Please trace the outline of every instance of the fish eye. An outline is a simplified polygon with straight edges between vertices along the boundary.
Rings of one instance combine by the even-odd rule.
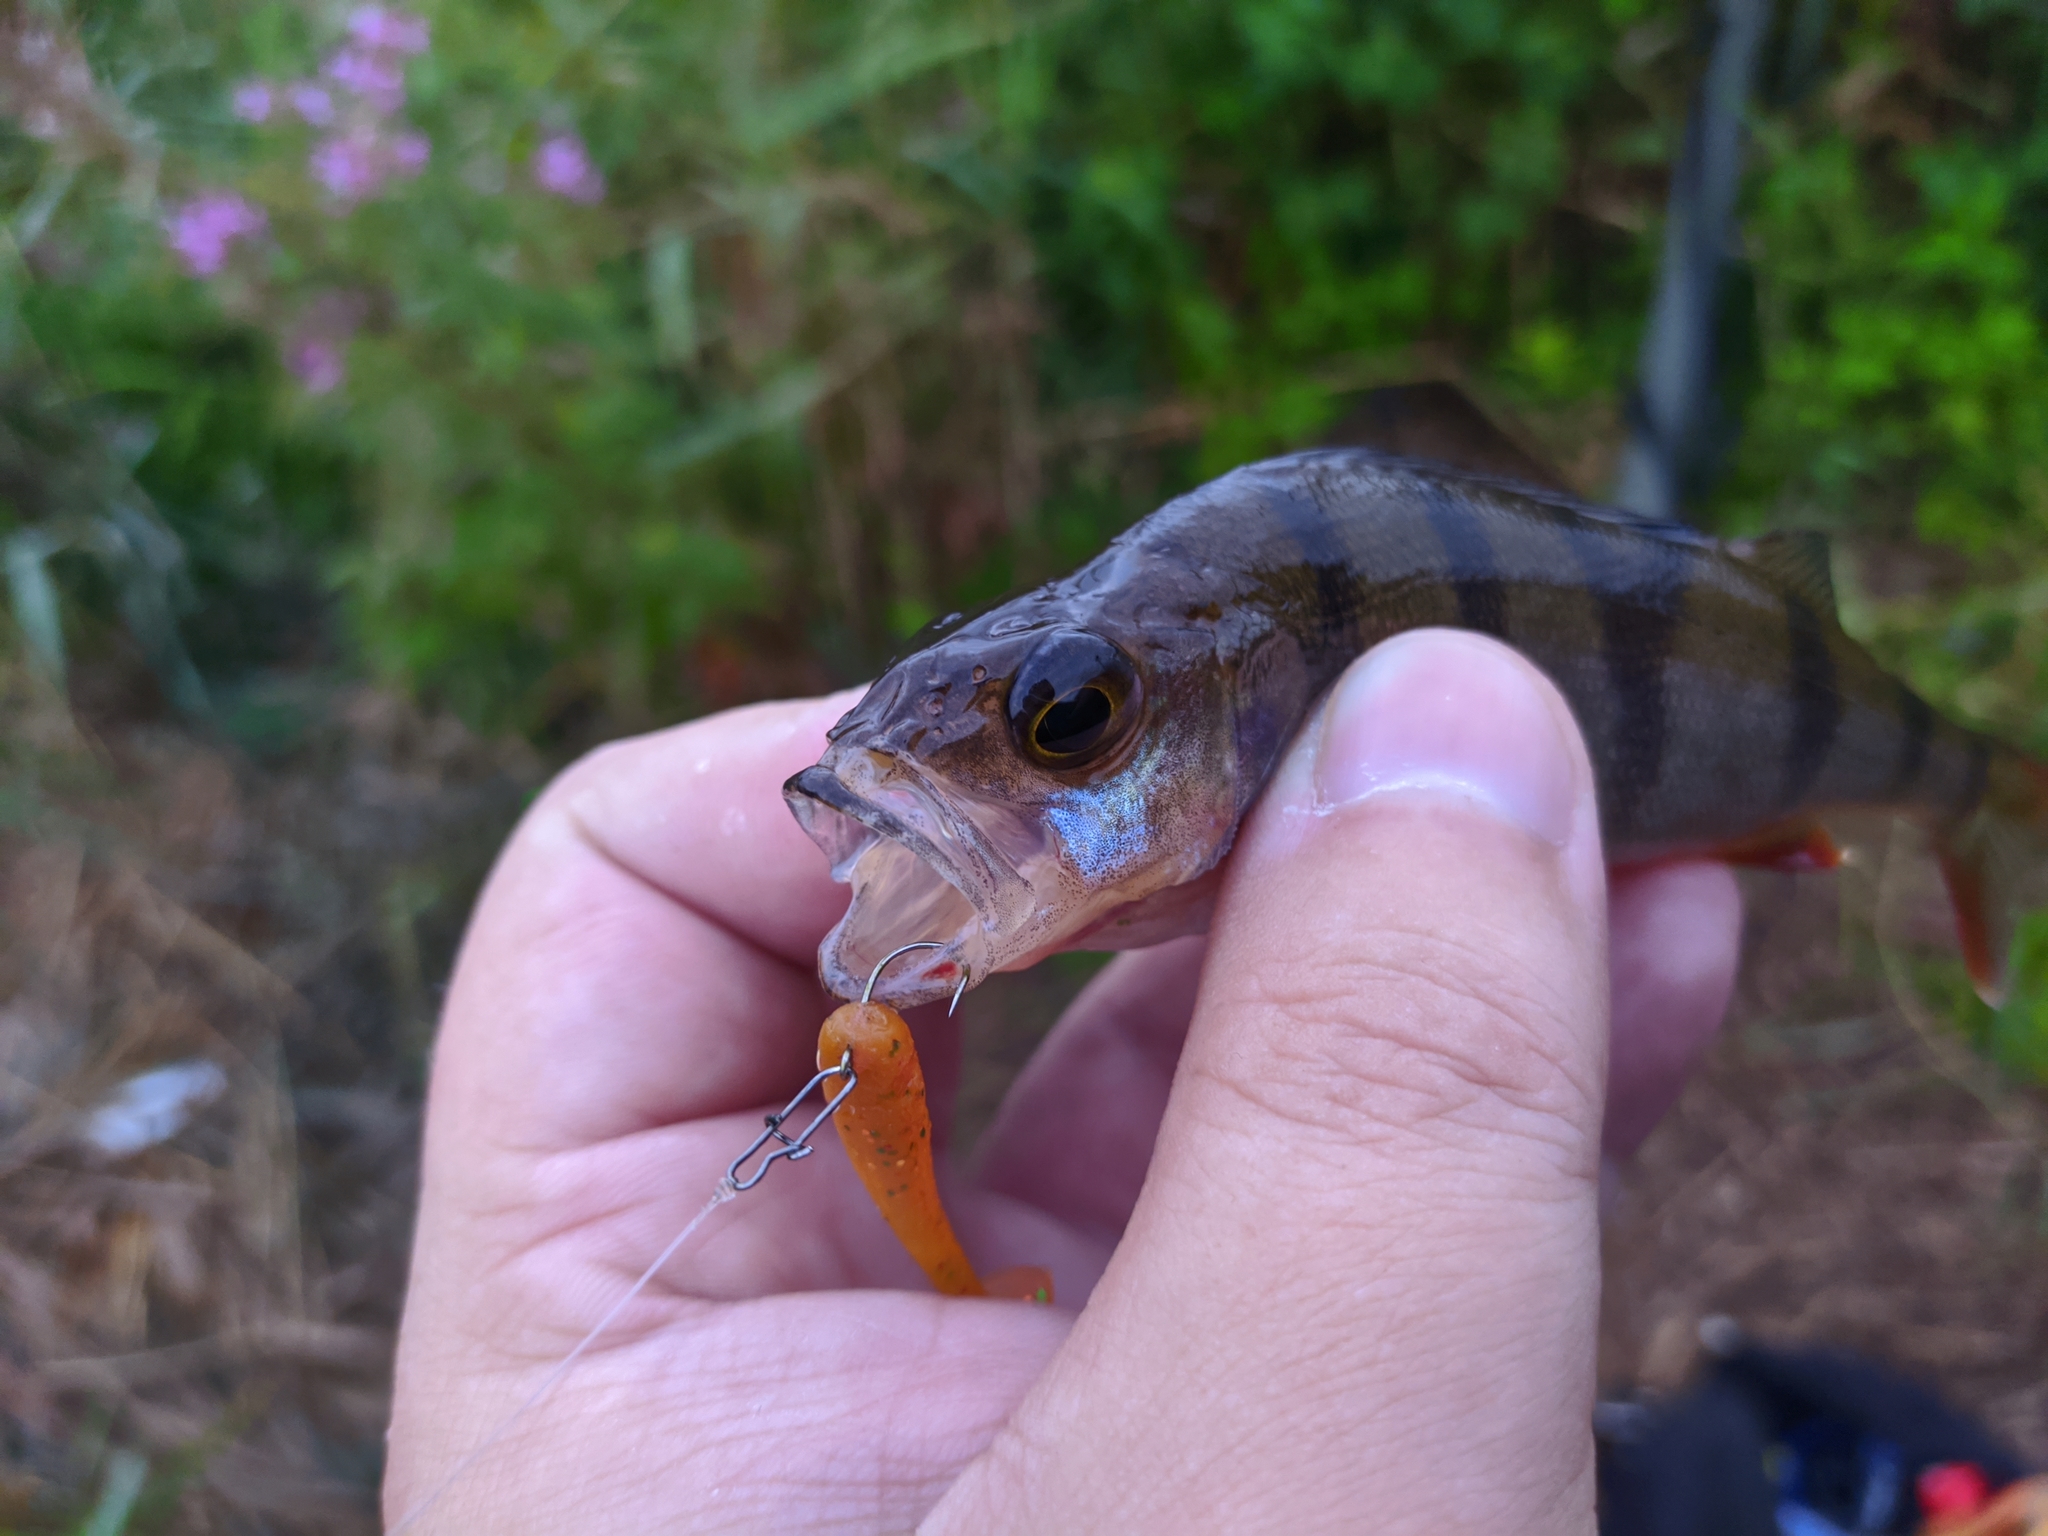
[[[1045,767],[1076,768],[1097,758],[1121,741],[1138,714],[1138,673],[1125,652],[1107,640],[1088,632],[1061,630],[1042,639],[1018,669],[1009,695],[1008,712],[1012,733],[1024,754]]]

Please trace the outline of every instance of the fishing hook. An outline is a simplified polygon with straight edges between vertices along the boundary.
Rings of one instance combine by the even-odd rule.
[[[870,1003],[873,991],[883,970],[893,959],[912,950],[927,949],[945,949],[945,944],[935,941],[918,941],[900,947],[886,955],[878,962],[871,973],[860,999],[863,1005]],[[947,1016],[952,1016],[970,981],[970,968],[964,965],[960,969],[960,980],[955,989],[948,1007]]]
[[[801,1161],[815,1150],[809,1143],[812,1136],[838,1110],[859,1082],[848,1050],[837,1065],[820,1069],[779,1112],[765,1116],[765,1129],[727,1168],[724,1185],[734,1193],[748,1191],[759,1183],[777,1160]],[[845,1081],[829,1093],[824,1107],[798,1135],[788,1135],[781,1128],[812,1093],[837,1077]],[[859,1001],[868,1005],[883,969],[898,956],[917,949],[944,949],[943,943],[922,941],[902,946],[883,957],[873,969]],[[969,972],[964,965],[947,1014],[950,1018],[969,982]],[[741,1178],[741,1169],[771,1141],[778,1143],[752,1172]]]

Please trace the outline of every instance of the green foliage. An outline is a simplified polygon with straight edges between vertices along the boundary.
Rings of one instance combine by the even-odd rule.
[[[1861,576],[1844,609],[1852,628],[1937,704],[2037,752],[2048,751],[2048,281],[2048,21],[2037,7],[1984,0],[1937,24],[1901,5],[1869,4],[1851,12],[1838,31],[1836,64],[1823,88],[1760,124],[1754,194],[1745,212],[1746,255],[1756,288],[1761,378],[1742,415],[1743,438],[1715,513],[1731,531],[1785,524],[1841,530]],[[1968,1008],[1993,1056],[2020,1076],[2048,1076],[2048,930],[2037,913],[2023,927],[2013,999],[1993,1016]]]
[[[365,44],[360,17],[286,0],[81,0],[22,29],[54,58],[84,60],[93,89],[65,97],[42,78],[9,79],[15,130],[0,153],[36,276],[23,313],[73,395],[113,399],[157,431],[135,474],[186,543],[201,592],[198,645],[208,671],[322,647],[303,632],[316,580],[339,590],[359,660],[484,722],[543,730],[595,705],[614,728],[706,701],[697,637],[760,611],[852,675],[945,604],[1080,555],[1180,480],[1312,435],[1360,383],[1500,361],[1509,387],[1549,400],[1602,392],[1622,370],[1647,272],[1646,223],[1683,63],[1673,26],[1646,27],[1618,6],[1216,0],[1161,10],[1121,1],[1055,12],[992,0],[936,0],[865,7],[441,3],[426,37]],[[1201,428],[1198,453],[1160,460],[1126,428],[1160,398]]]
[[[1507,365],[1538,390],[1574,394],[1610,390],[1633,343],[1654,249],[1636,235],[1650,205],[1633,173],[1667,160],[1671,121],[1651,70],[1628,63],[1625,43],[1653,55],[1670,49],[1636,35],[1612,7],[1396,0],[1368,7],[1306,0],[1210,0],[1167,8],[1106,4],[1069,32],[1050,64],[1030,219],[1053,325],[1042,352],[1049,389],[1070,398],[1181,392],[1212,407],[1198,470],[1204,475],[1309,438],[1358,384],[1457,366]]]
[[[1877,573],[1875,603],[1860,615],[1869,634],[1935,698],[2040,747],[2048,744],[2040,666],[2048,650],[2035,599],[2048,532],[2048,364],[2042,309],[2048,290],[2048,26],[2035,8],[1990,3],[1967,7],[1939,54],[1913,49],[1892,6],[1871,6],[1851,19],[1833,86],[1763,125],[1757,190],[1745,222],[1756,287],[1764,378],[1744,417],[1744,439],[1720,515],[1743,530],[1786,522],[1896,540],[1908,535],[1953,551],[1968,580],[1902,584]]]
[[[2034,911],[2023,920],[2012,952],[2013,986],[2010,998],[1990,1016],[1980,1043],[2000,1066],[2017,1078],[2039,1082],[2048,1081],[2048,911]]]
[[[160,423],[156,445],[136,467],[206,571],[244,580],[235,561],[316,568],[343,596],[359,655],[375,672],[451,701],[478,721],[536,729],[595,700],[615,728],[684,706],[680,659],[710,619],[764,604],[817,608],[812,583],[855,599],[916,540],[879,553],[858,536],[917,440],[955,424],[941,392],[964,352],[1006,328],[985,314],[1005,228],[987,203],[994,127],[967,89],[1027,18],[1000,7],[442,5],[427,37],[381,46],[347,31],[378,15],[255,0],[219,5],[87,5],[23,28],[42,56],[89,59],[99,90],[57,100],[46,77],[10,80],[16,130],[2,145],[19,212],[37,223],[27,321],[75,393],[116,396]],[[908,570],[887,585],[928,610],[940,600],[929,571]],[[1014,345],[981,372],[1016,374],[1028,361]],[[872,627],[882,606],[852,600],[846,615]],[[235,94],[268,85],[258,108]]]
[[[492,725],[576,738],[759,692],[854,679],[926,618],[1069,564],[1170,491],[1251,456],[1312,440],[1363,386],[1454,376],[1522,420],[1597,491],[1654,273],[1665,178],[1698,62],[1696,13],[1676,0],[1188,0],[895,0],[859,8],[796,0],[435,0],[418,37],[403,16],[283,0],[39,0],[0,34],[0,192],[22,264],[6,305],[34,342],[3,365],[17,440],[73,444],[58,483],[90,512],[125,484],[183,545],[184,565],[157,569],[163,612],[189,581],[182,633],[216,697],[277,665],[365,668]],[[2048,751],[2048,22],[2028,0],[1966,0],[1955,10],[1864,0],[1799,13],[1770,49],[1725,343],[1732,452],[1704,515],[1730,532],[1817,525],[1849,535],[1851,623],[1938,703]],[[112,563],[38,556],[71,613],[135,609]],[[2048,969],[2000,1027],[2041,1034]],[[9,489],[7,536],[58,524]],[[16,622],[50,630],[29,581]]]

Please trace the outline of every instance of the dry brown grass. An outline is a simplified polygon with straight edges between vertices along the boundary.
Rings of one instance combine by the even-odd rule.
[[[0,1530],[72,1531],[139,1455],[149,1467],[131,1532],[372,1532],[391,1346],[410,1231],[420,1089],[440,976],[476,879],[541,770],[531,759],[367,690],[335,696],[288,765],[266,764],[87,687],[76,718],[18,668],[0,674],[0,1218]],[[1726,1312],[1763,1337],[1856,1345],[1933,1379],[2037,1462],[2048,1462],[2048,1236],[2043,1224],[2042,1107],[1901,1014],[1865,943],[1869,882],[1849,877],[1843,923],[1828,880],[1752,880],[1751,958],[1733,1022],[1676,1112],[1621,1178],[1611,1209],[1602,1377],[1611,1388],[1675,1386],[1690,1368],[1699,1318]],[[1063,964],[990,986],[968,1013],[961,1121],[968,1140],[1083,971]],[[140,1070],[199,1057],[224,1069],[228,1089],[172,1139],[125,1159],[100,1156],[82,1141],[83,1115]],[[1924,892],[1909,892],[1895,927],[1940,928]]]
[[[347,696],[288,770],[267,769],[193,731],[164,725],[81,725],[18,670],[5,680],[9,757],[0,858],[0,1401],[8,1427],[0,1521],[25,1530],[72,1529],[105,1488],[116,1446],[150,1463],[129,1530],[358,1532],[373,1530],[391,1342],[409,1237],[420,1073],[434,1003],[427,987],[487,850],[515,810],[532,765],[368,691]],[[106,1157],[84,1135],[84,1114],[141,1070],[200,1058],[224,1070],[228,1088],[170,1140],[128,1157]]]
[[[1607,1226],[1601,1377],[1609,1390],[1672,1390],[1694,1367],[1700,1319],[1722,1313],[1767,1342],[1859,1348],[1933,1383],[2003,1436],[2033,1466],[2048,1466],[2048,1203],[2044,1203],[2044,1125],[2039,1096],[2006,1083],[1948,1035],[1923,1033],[1869,953],[1870,890],[1855,870],[1840,877],[1753,877],[1747,967],[1730,1024],[1677,1107],[1619,1178]],[[1944,925],[1938,890],[1910,892],[1911,928]]]

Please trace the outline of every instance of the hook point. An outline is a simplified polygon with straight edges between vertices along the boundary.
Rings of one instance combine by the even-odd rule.
[[[917,941],[895,949],[881,959],[870,974],[860,1000],[863,1005],[871,1002],[873,991],[884,968],[893,960],[904,953],[921,949],[945,949],[945,944],[935,941]],[[963,967],[963,991],[965,971]],[[958,995],[956,991],[955,999],[957,1005]]]

